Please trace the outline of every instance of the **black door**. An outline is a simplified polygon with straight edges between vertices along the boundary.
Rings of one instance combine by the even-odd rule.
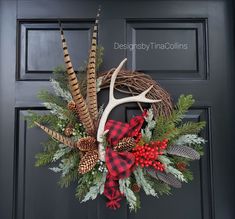
[[[234,73],[234,4],[230,1],[103,1],[101,21],[99,36],[99,42],[105,49],[103,70],[117,66],[124,57],[128,58],[127,68],[142,71],[149,74],[171,93],[175,101],[181,93],[194,95],[196,103],[185,118],[191,120],[207,120],[207,126],[203,134],[207,141],[205,149],[205,155],[200,162],[195,162],[192,166],[195,176],[193,183],[184,185],[181,190],[172,190],[173,195],[156,199],[142,195],[142,209],[135,214],[130,212],[124,202],[120,210],[114,211],[106,209],[104,197],[81,205],[75,198],[74,193],[75,185],[62,190],[57,185],[58,176],[46,168],[34,168],[34,155],[41,150],[40,143],[48,137],[37,129],[28,129],[24,117],[29,109],[36,111],[45,111],[35,94],[42,88],[49,88],[48,80],[54,67],[63,63],[60,45],[57,18],[62,20],[70,49],[72,58],[76,68],[86,59],[90,40],[90,33],[98,5],[96,1],[6,0],[0,0],[0,145],[0,219],[66,219],[85,218],[144,219],[235,219],[234,203],[235,199],[234,184],[234,143],[233,139]],[[151,43],[168,44],[166,49],[154,48],[149,50],[139,49],[132,50],[120,48],[120,44]],[[138,110],[137,105],[131,105],[127,107],[115,110],[114,114],[120,119],[125,119]],[[178,49],[178,44],[185,44]]]

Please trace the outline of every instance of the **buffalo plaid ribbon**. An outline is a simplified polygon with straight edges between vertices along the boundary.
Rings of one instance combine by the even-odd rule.
[[[107,141],[111,145],[106,147],[106,156],[105,158],[108,171],[107,178],[106,178],[104,194],[109,200],[106,205],[110,208],[115,209],[120,207],[119,201],[121,200],[122,195],[119,189],[119,185],[118,180],[129,177],[133,171],[135,159],[134,155],[131,153],[126,151],[124,152],[119,152],[112,150],[112,146],[116,145],[122,138],[127,137],[135,137],[139,132],[143,124],[145,113],[141,116],[136,116],[131,119],[129,123],[123,123],[119,121],[110,120],[106,123],[105,130],[109,130],[107,137]]]

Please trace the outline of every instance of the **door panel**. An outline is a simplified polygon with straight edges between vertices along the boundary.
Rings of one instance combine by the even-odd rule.
[[[94,1],[38,1],[34,0],[28,1],[0,1],[0,102],[1,106],[0,117],[0,175],[1,179],[0,184],[1,191],[0,202],[0,218],[7,219],[47,219],[100,218],[153,219],[158,218],[167,219],[171,218],[184,219],[235,219],[233,204],[235,200],[233,168],[233,126],[232,112],[234,104],[231,100],[234,96],[233,75],[234,67],[233,63],[235,56],[231,48],[234,48],[233,6],[230,1],[124,1],[102,2],[102,12],[99,33],[99,44],[105,47],[102,71],[117,66],[124,57],[128,58],[127,68],[144,72],[149,74],[171,93],[174,102],[180,94],[193,94],[196,100],[195,104],[185,116],[185,120],[202,121],[207,121],[207,127],[201,134],[207,141],[205,148],[205,154],[201,161],[193,163],[194,181],[189,184],[185,184],[181,190],[172,190],[173,195],[161,197],[157,199],[141,194],[142,208],[136,214],[131,213],[123,200],[121,209],[114,211],[105,208],[105,197],[100,197],[96,200],[81,204],[74,197],[75,185],[65,189],[60,189],[57,182],[59,176],[50,171],[46,168],[34,168],[34,155],[41,150],[40,143],[48,137],[37,129],[27,129],[27,124],[24,117],[29,109],[34,111],[45,112],[40,102],[35,96],[40,89],[51,89],[48,81],[54,67],[63,63],[59,37],[58,18],[62,21],[74,65],[76,69],[81,65],[86,58],[90,42],[91,28],[95,18],[98,3]],[[127,104],[114,110],[112,116],[123,121],[127,121],[134,115],[140,113],[136,104]],[[148,51],[138,48],[131,50],[114,47],[123,44],[147,44],[152,42],[152,47]],[[107,102],[107,92],[99,96],[100,102]],[[172,44],[174,48],[161,48],[164,43]]]

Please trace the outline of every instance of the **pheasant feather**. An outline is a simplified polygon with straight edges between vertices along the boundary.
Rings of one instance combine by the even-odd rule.
[[[68,51],[67,43],[66,42],[63,31],[61,25],[60,27],[61,33],[61,37],[63,50],[64,56],[64,60],[66,67],[67,71],[70,90],[71,93],[74,101],[76,105],[79,110],[78,111],[79,117],[85,128],[88,133],[93,133],[94,131],[94,125],[92,120],[86,103],[81,93],[81,92],[77,78],[73,67],[72,64]]]
[[[93,120],[97,120],[98,114],[97,97],[96,78],[96,60],[97,40],[98,26],[100,13],[100,9],[99,7],[98,11],[94,27],[92,37],[91,47],[90,50],[88,63],[87,70],[87,95],[88,105],[89,111]]]
[[[167,149],[167,153],[173,155],[179,156],[187,158],[194,160],[196,160],[200,159],[200,155],[197,151],[192,148],[185,146],[181,146],[175,145],[173,146],[172,146]]]
[[[55,139],[62,143],[62,144],[66,145],[70,147],[74,147],[75,145],[75,143],[70,140],[62,135],[42,125],[36,122],[33,122],[39,127],[50,136]]]

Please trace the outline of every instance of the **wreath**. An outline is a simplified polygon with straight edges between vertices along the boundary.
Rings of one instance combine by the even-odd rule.
[[[189,168],[190,160],[198,160],[203,153],[204,139],[198,135],[205,126],[205,122],[184,122],[183,118],[189,108],[193,105],[194,101],[191,95],[180,95],[177,104],[173,107],[170,95],[154,80],[146,74],[122,69],[126,59],[122,61],[118,67],[109,71],[102,73],[97,76],[96,72],[102,62],[103,48],[97,46],[98,13],[92,37],[92,43],[87,64],[84,70],[75,73],[68,51],[67,45],[61,25],[61,37],[66,69],[62,67],[55,69],[54,76],[50,81],[55,92],[50,92],[46,90],[40,92],[39,97],[50,113],[38,114],[30,111],[27,117],[30,127],[37,126],[43,130],[51,137],[48,141],[43,143],[44,151],[36,155],[36,166],[54,165],[48,169],[61,174],[59,183],[61,187],[67,187],[73,182],[77,182],[76,195],[82,202],[95,199],[100,193],[107,198],[107,207],[115,209],[120,208],[120,200],[125,197],[129,206],[130,210],[137,210],[140,206],[140,190],[144,191],[146,195],[157,197],[164,194],[170,194],[171,187],[180,188],[183,182],[189,182],[194,178]],[[131,102],[137,102],[142,112],[138,115],[133,117],[126,123],[109,118],[109,114],[116,106]],[[109,89],[109,99],[107,104],[99,106],[97,102],[97,94],[104,89]],[[114,97],[114,90],[124,93],[124,97],[118,99]]]

